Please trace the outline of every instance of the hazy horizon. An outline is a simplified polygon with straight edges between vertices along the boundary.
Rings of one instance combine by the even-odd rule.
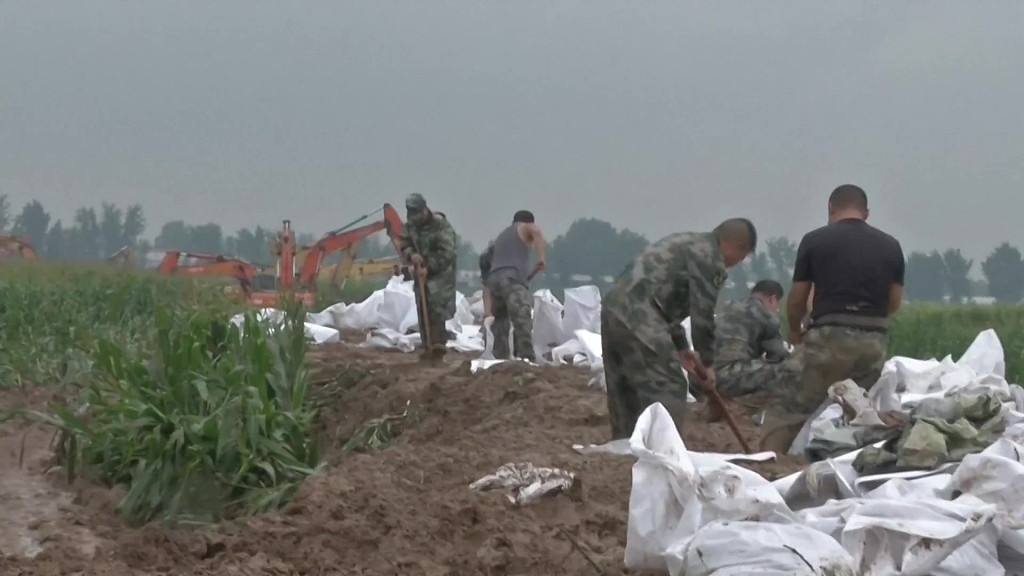
[[[654,239],[676,230],[707,230],[729,215],[750,216],[764,238],[781,235],[795,239],[824,222],[827,194],[842,182],[864,186],[872,208],[871,222],[900,238],[906,251],[957,247],[978,261],[1003,240],[1024,248],[1014,217],[1024,211],[1024,196],[1014,189],[1024,181],[1024,123],[1018,109],[1024,93],[1024,39],[1018,30],[1024,4],[1008,2],[815,3],[541,2],[493,3],[343,3],[131,4],[106,0],[87,3],[8,2],[0,5],[0,67],[6,80],[0,98],[0,194],[7,194],[16,214],[27,201],[39,199],[53,217],[68,222],[78,205],[142,204],[150,239],[169,220],[221,224],[226,234],[259,224],[276,228],[287,217],[297,229],[320,234],[390,202],[401,210],[405,195],[418,191],[479,249],[508,222],[516,209],[531,209],[552,238],[578,217],[601,218]]]

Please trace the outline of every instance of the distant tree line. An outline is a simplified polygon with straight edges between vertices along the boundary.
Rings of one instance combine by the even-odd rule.
[[[216,223],[190,224],[180,220],[165,223],[151,242],[143,236],[148,226],[140,204],[121,207],[103,201],[99,207],[79,207],[68,224],[53,218],[39,201],[30,201],[16,214],[5,195],[0,195],[0,230],[28,236],[37,252],[50,259],[93,260],[105,258],[125,246],[131,247],[141,259],[148,250],[176,250],[228,254],[261,263],[272,263],[270,244],[279,229],[260,225],[226,234]],[[907,257],[905,298],[912,301],[964,301],[986,293],[999,302],[1017,302],[1024,298],[1024,257],[1017,248],[1004,241],[979,265],[984,285],[969,279],[974,263],[957,249],[910,252]],[[547,246],[547,270],[532,283],[535,288],[549,288],[559,294],[563,288],[592,282],[604,291],[630,260],[650,243],[646,236],[628,229],[618,229],[606,221],[589,217],[575,220],[564,233],[551,237]],[[754,256],[729,271],[729,280],[723,290],[723,300],[745,299],[752,284],[760,279],[775,279],[789,289],[798,244],[783,236],[766,240]],[[360,243],[359,258],[394,256],[394,250],[383,234],[375,234]],[[479,251],[461,236],[457,247],[460,270],[476,271]],[[313,243],[319,234],[296,233],[299,244]],[[459,282],[463,290],[476,290],[479,280]]]
[[[37,252],[48,259],[71,260],[96,260],[108,257],[123,247],[130,247],[141,260],[150,250],[178,250],[233,255],[255,262],[268,263],[272,261],[270,242],[279,230],[257,226],[253,229],[243,227],[233,235],[225,234],[220,225],[213,223],[193,225],[180,220],[165,223],[152,241],[143,237],[147,224],[141,205],[134,204],[124,208],[103,201],[98,209],[85,206],[78,208],[70,222],[54,219],[39,201],[32,201],[26,204],[18,214],[13,211],[6,195],[0,195],[0,231],[8,231],[19,236],[27,236]],[[307,243],[316,240],[313,234],[297,233],[298,243]]]

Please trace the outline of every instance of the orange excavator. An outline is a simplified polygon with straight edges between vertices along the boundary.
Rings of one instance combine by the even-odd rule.
[[[38,256],[31,244],[27,236],[18,237],[12,234],[0,234],[0,260],[13,258],[19,256],[24,259],[36,259]]]
[[[230,277],[237,280],[241,291],[250,299],[254,291],[253,285],[257,278],[261,278],[266,274],[260,274],[264,269],[242,259],[216,254],[190,252],[173,250],[166,251],[156,270],[161,274],[197,277]]]
[[[273,243],[274,252],[276,263],[276,273],[273,277],[274,281],[273,287],[265,290],[255,291],[249,294],[249,300],[252,304],[264,307],[273,307],[281,296],[290,296],[299,300],[306,306],[314,305],[315,297],[313,291],[303,289],[297,285],[295,271],[296,245],[289,220],[284,220],[282,230]]]
[[[284,219],[282,230],[271,244],[276,263],[274,271],[238,258],[214,254],[173,251],[167,251],[157,268],[160,273],[194,276],[223,276],[235,278],[250,304],[265,307],[273,307],[281,296],[288,295],[311,307],[315,301],[315,285],[322,261],[325,256],[339,250],[344,250],[339,265],[347,276],[353,265],[358,241],[380,230],[386,231],[397,251],[400,251],[401,218],[391,205],[385,204],[382,209],[384,214],[382,219],[354,229],[346,229],[370,216],[366,214],[343,228],[327,233],[318,241],[308,246],[296,247],[290,221]]]
[[[400,239],[403,223],[397,211],[389,204],[385,203],[380,210],[383,214],[381,219],[356,228],[351,227],[377,213],[377,211],[364,215],[343,227],[327,233],[314,243],[297,249],[295,259],[298,270],[297,279],[300,290],[314,293],[316,281],[322,271],[324,258],[333,253],[340,251],[341,260],[331,268],[332,284],[340,277],[346,280],[352,270],[360,241],[377,232],[385,231],[396,251],[400,253]],[[275,254],[279,249],[275,244]]]

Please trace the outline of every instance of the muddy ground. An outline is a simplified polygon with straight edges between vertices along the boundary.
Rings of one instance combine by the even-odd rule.
[[[346,343],[315,347],[310,362],[317,397],[324,402],[318,429],[329,470],[305,483],[290,504],[280,511],[211,528],[171,529],[155,526],[128,528],[114,512],[120,494],[79,480],[70,484],[62,471],[48,473],[52,431],[13,420],[0,425],[0,575],[246,574],[455,575],[622,574],[632,459],[610,456],[581,456],[570,448],[574,444],[604,443],[609,435],[605,394],[587,387],[589,372],[581,368],[534,368],[523,365],[501,365],[475,375],[469,371],[470,354],[451,354],[445,366],[423,368],[414,354],[356,348]],[[475,493],[467,485],[510,461],[569,469],[578,475],[582,488],[577,494],[551,497],[522,508],[512,507],[501,492]],[[708,423],[705,408],[697,404],[688,416],[684,439],[691,450],[741,452],[725,423]],[[381,451],[358,453],[341,450],[344,440],[369,419],[404,412],[409,414],[398,423],[397,436]],[[44,387],[29,392],[9,391],[0,396],[0,407],[27,405],[42,408],[48,399]],[[748,441],[755,447],[759,433],[745,407],[731,407]],[[771,479],[801,467],[797,460],[750,466]]]

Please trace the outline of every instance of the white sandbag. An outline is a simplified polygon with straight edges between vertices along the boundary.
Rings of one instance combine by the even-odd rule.
[[[929,575],[954,551],[979,534],[993,521],[997,509],[970,495],[964,495],[951,502],[932,499],[909,500],[863,499],[851,501],[859,504],[847,518],[842,532],[841,543],[856,561],[860,575],[867,576]]]
[[[949,490],[972,495],[987,503],[994,505],[997,511],[995,522],[1000,529],[1009,530],[1024,529],[1024,465],[1018,461],[994,454],[979,453],[966,455],[957,469],[952,475],[949,482]]]
[[[471,325],[476,323],[474,315],[471,309],[471,304],[461,292],[456,291],[456,298],[454,319],[458,321],[462,325]]]
[[[753,574],[769,576],[856,576],[854,561],[838,542],[826,534],[807,526],[796,524],[781,524],[761,522],[715,522],[701,529],[691,540],[685,552],[683,562],[678,571],[669,572],[674,576],[745,576]]]
[[[336,303],[319,312],[309,312],[306,316],[306,321],[320,326],[335,327],[335,314],[344,310],[348,306],[344,303]]]
[[[564,289],[564,300],[563,333],[566,340],[572,338],[576,330],[586,330],[593,333],[600,334],[601,330],[600,321],[601,299],[600,291],[594,284]]]
[[[418,325],[418,320],[415,295],[412,281],[403,281],[401,277],[393,277],[384,288],[374,293],[380,295],[376,313],[376,321],[370,325],[375,328],[389,328],[405,335],[409,330]]]
[[[482,294],[482,290],[476,290],[468,299],[469,309],[474,319],[472,323],[477,324],[482,322],[484,318],[484,307]]]
[[[579,355],[586,357],[585,353],[586,349],[582,342],[576,338],[572,338],[566,342],[555,347],[551,351],[552,359],[556,365],[560,365],[568,363],[574,363],[574,359]]]
[[[336,329],[307,322],[304,325],[304,333],[306,337],[312,339],[316,344],[340,342],[340,332]]]
[[[364,331],[380,326],[378,310],[383,294],[382,289],[373,293],[363,301],[345,306],[340,311],[336,310],[332,313],[335,328],[346,329]]]
[[[962,576],[974,574],[989,576],[1002,576],[1006,574],[1006,570],[1000,560],[998,551],[999,529],[990,523],[984,527],[978,534],[957,548],[938,566],[929,572],[928,576]]]
[[[957,366],[970,368],[975,373],[980,375],[991,374],[1001,377],[1005,377],[1005,366],[1004,349],[994,329],[987,329],[979,334],[965,352],[963,356],[956,362]]]
[[[613,441],[600,446],[576,447],[582,453],[632,454],[637,460],[633,467],[633,478],[630,496],[626,546],[624,559],[626,567],[678,574],[690,539],[704,526],[717,520],[736,521],[757,519],[768,522],[792,523],[797,518],[786,506],[781,496],[767,480],[747,469],[730,463],[718,456],[688,452],[669,413],[661,403],[655,403],[642,412],[629,441]]]
[[[333,328],[322,326],[306,321],[304,325],[304,336],[317,344],[340,341],[340,332]],[[284,311],[272,308],[262,308],[256,314],[256,320],[268,331],[272,333],[285,322],[286,316]],[[240,327],[244,327],[244,314],[235,314],[228,322]]]
[[[494,338],[493,333],[491,330],[494,320],[494,316],[489,316],[483,320],[484,351],[480,358],[486,360],[495,360],[493,352]]]
[[[376,328],[369,332],[365,341],[358,346],[362,347],[375,348],[396,349],[406,352],[412,352],[416,347],[420,345],[420,333],[415,333],[406,335],[392,329],[386,328]]]
[[[481,327],[473,325],[462,325],[454,318],[446,321],[446,329],[454,334],[454,338],[448,340],[446,344],[446,348],[462,352],[480,352],[485,350],[485,346]]]
[[[563,306],[548,289],[542,289],[534,293],[532,338],[536,358],[538,363],[549,364],[545,359],[553,348],[563,343],[562,313]]]

